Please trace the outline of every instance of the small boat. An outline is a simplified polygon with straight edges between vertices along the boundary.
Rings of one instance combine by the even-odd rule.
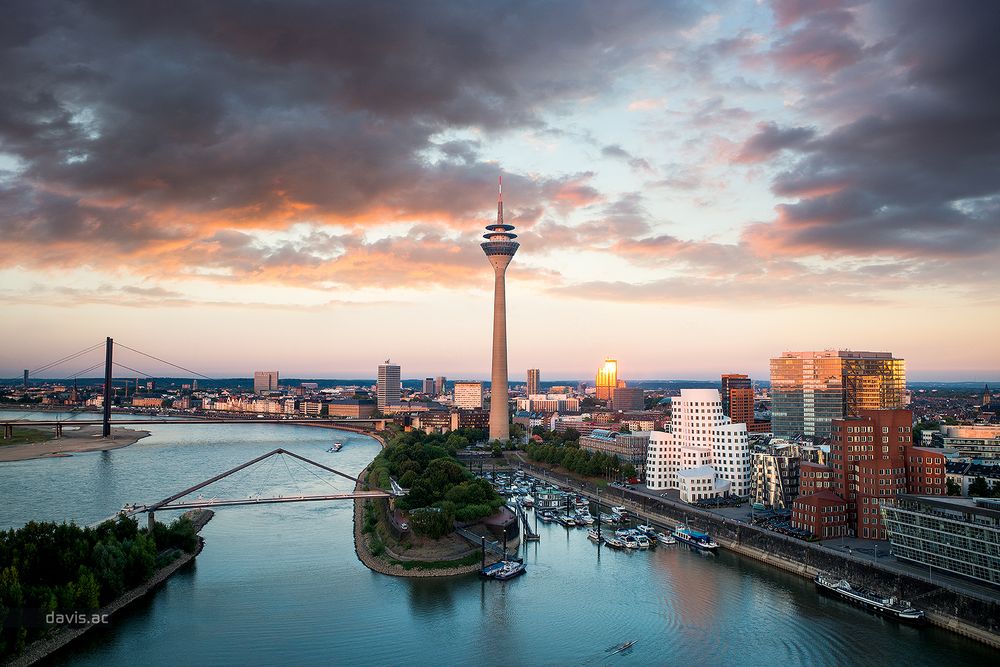
[[[521,562],[510,560],[501,560],[481,570],[481,575],[487,578],[503,581],[513,578],[522,574],[526,571],[526,566]]]
[[[641,550],[645,550],[651,548],[651,543],[648,537],[644,534],[640,534],[633,537],[633,538],[638,544],[638,548]]]
[[[637,525],[636,529],[649,537],[655,537],[655,530],[652,526],[648,525]]]
[[[621,538],[627,537],[632,535],[632,529],[626,529],[619,529],[615,531],[616,537]]]
[[[616,506],[611,508],[611,512],[618,515],[622,516],[626,516],[628,513],[626,508],[622,506]]]
[[[924,611],[916,609],[904,601],[898,600],[894,597],[885,597],[876,593],[862,589],[853,588],[847,580],[820,573],[814,580],[819,590],[834,595],[884,616],[915,625],[922,625],[926,620]]]
[[[626,545],[623,541],[617,538],[613,537],[605,537],[605,543],[609,548],[616,549],[624,549]]]
[[[544,522],[547,523],[555,522],[557,520],[555,516],[552,512],[548,511],[544,511],[539,515],[539,519]]]
[[[595,519],[588,513],[578,513],[574,516],[578,524],[587,525],[594,525]]]
[[[529,508],[533,507],[534,503],[534,498],[530,495],[525,495],[522,499],[522,503],[525,508]]]
[[[597,543],[599,543],[601,538],[597,531],[593,529],[588,529],[588,539]]]
[[[605,651],[612,655],[624,652],[631,648],[635,644],[637,640],[631,640],[609,648]]]
[[[707,534],[689,528],[684,524],[678,524],[672,534],[675,539],[701,551],[710,552],[715,553],[718,548],[718,544],[713,541]]]
[[[662,533],[657,533],[656,538],[657,542],[664,545],[674,545],[678,542],[674,537],[668,534]]]
[[[566,514],[558,516],[556,520],[562,525],[566,527],[575,527],[577,524],[574,518]]]
[[[637,539],[631,536],[628,536],[621,539],[625,547],[628,549],[638,550],[640,547]]]

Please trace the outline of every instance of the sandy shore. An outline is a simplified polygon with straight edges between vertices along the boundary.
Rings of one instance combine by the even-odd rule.
[[[6,462],[51,457],[69,456],[74,453],[111,450],[128,446],[149,435],[148,431],[113,426],[110,438],[101,437],[101,425],[87,425],[76,427],[69,423],[63,427],[63,436],[36,443],[17,445],[3,445],[0,439],[0,462]],[[54,427],[36,427],[25,421],[23,427],[54,432]]]

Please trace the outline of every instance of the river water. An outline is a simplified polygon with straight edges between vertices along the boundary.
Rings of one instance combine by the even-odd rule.
[[[90,665],[327,665],[614,665],[972,665],[997,664],[1000,653],[934,628],[917,631],[817,594],[810,582],[729,553],[706,557],[677,546],[636,553],[599,551],[581,530],[539,523],[541,541],[522,547],[528,574],[508,582],[484,582],[473,576],[405,581],[372,573],[357,561],[353,548],[351,501],[325,502],[222,508],[202,533],[207,544],[193,566],[175,575],[153,595],[116,616],[111,628],[95,631],[54,658],[55,664]],[[19,526],[32,519],[91,523],[115,513],[124,503],[156,501],[279,446],[354,475],[378,452],[378,443],[361,435],[318,428],[262,425],[149,425],[152,435],[127,448],[50,459],[0,464],[0,528]],[[317,476],[282,457],[202,493],[206,497],[314,493],[351,488],[348,480]],[[605,649],[628,640],[639,640],[628,654],[609,655]],[[335,439],[345,444],[339,454],[325,451]]]

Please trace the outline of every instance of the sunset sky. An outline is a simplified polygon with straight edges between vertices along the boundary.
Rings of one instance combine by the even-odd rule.
[[[483,227],[495,217],[497,176],[503,173],[506,220],[517,226],[521,247],[506,276],[511,380],[538,366],[544,379],[591,378],[604,356],[615,356],[623,378],[717,378],[722,371],[767,378],[768,359],[786,350],[844,348],[893,352],[907,361],[910,380],[1000,379],[1000,16],[995,2],[793,0],[713,2],[302,2],[50,2],[6,2],[0,33],[0,375],[13,376],[109,337],[212,376],[247,376],[257,369],[278,369],[284,377],[371,377],[386,356],[401,364],[403,376],[489,377],[493,273],[479,246]],[[149,362],[141,370],[176,375]]]

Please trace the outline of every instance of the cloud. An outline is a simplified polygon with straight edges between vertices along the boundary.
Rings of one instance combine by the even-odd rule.
[[[483,154],[480,141],[438,139],[444,131],[467,129],[489,136],[524,128],[544,130],[543,109],[599,93],[646,53],[649,41],[694,25],[703,13],[686,2],[637,2],[611,13],[599,4],[515,2],[504,4],[353,2],[201,2],[181,0],[174,3],[16,2],[6,8],[0,53],[0,150],[23,166],[14,180],[0,182],[0,229],[6,242],[0,265],[118,265],[157,257],[218,242],[219,230],[284,230],[301,223],[353,228],[402,221],[479,228],[501,166]],[[530,223],[550,207],[559,215],[602,200],[586,177],[505,174],[510,194]],[[237,274],[259,258],[241,260],[230,253]],[[268,255],[273,264],[293,252]]]
[[[891,41],[870,56],[865,68],[882,83],[877,94],[842,80],[840,97],[823,100],[848,109],[854,119],[824,132],[767,125],[744,146],[743,157],[762,160],[780,148],[786,149],[787,168],[776,175],[771,188],[776,194],[793,200],[779,205],[774,221],[748,226],[743,237],[759,254],[894,257],[925,264],[936,260],[996,256],[1000,250],[1000,94],[995,63],[1000,61],[1000,45],[993,37],[1000,28],[1000,16],[988,5],[967,5],[961,13],[932,2],[898,2],[881,4],[870,30],[892,31]],[[816,89],[822,95],[827,83],[815,82]]]
[[[736,161],[745,163],[760,162],[785,149],[800,147],[815,135],[815,129],[803,127],[783,128],[774,123],[758,123],[758,132],[752,136],[744,143]]]

